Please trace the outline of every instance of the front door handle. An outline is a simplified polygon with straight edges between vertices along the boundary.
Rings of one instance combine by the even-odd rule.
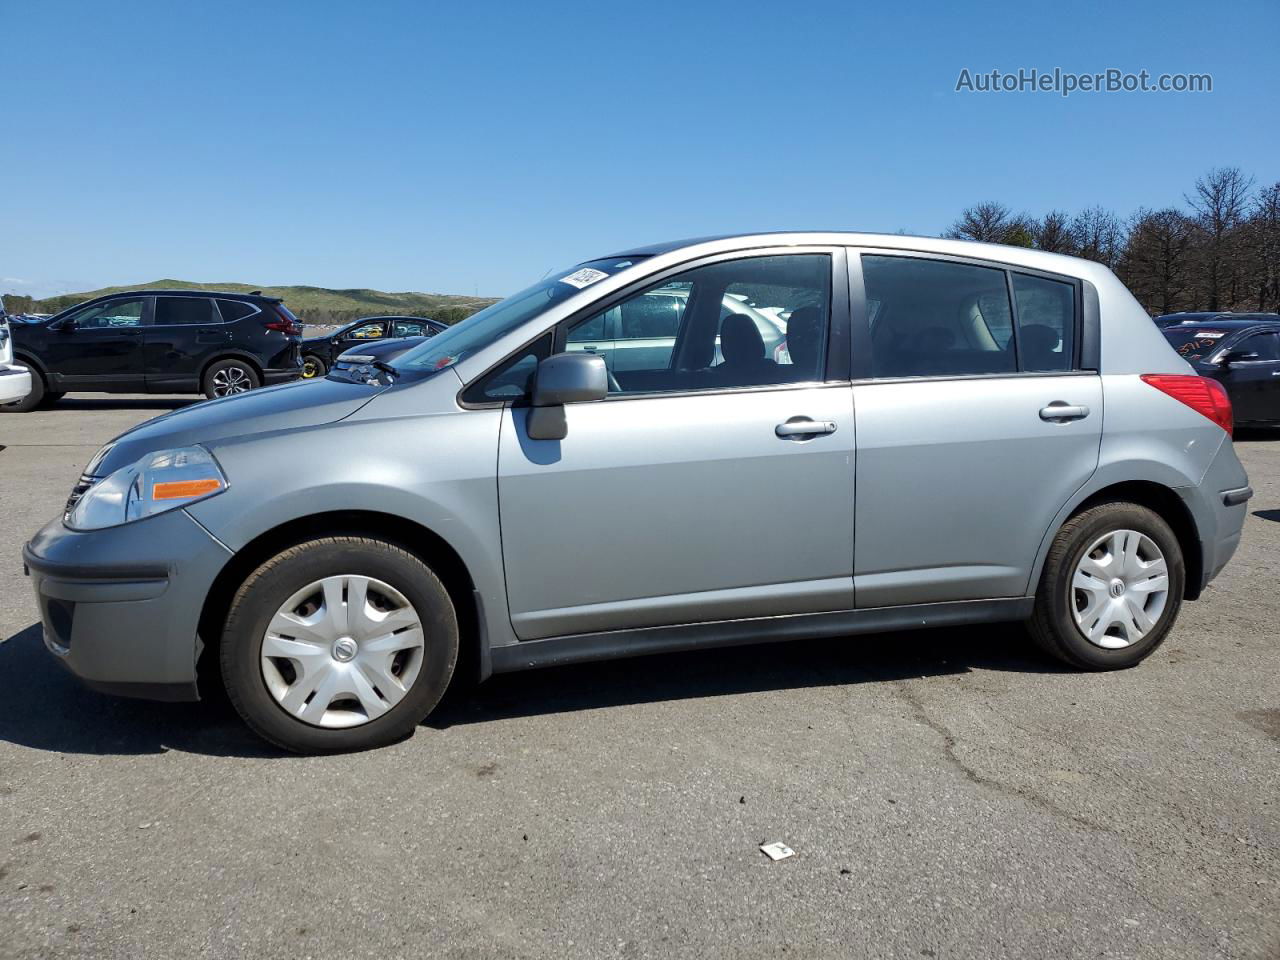
[[[816,436],[834,433],[838,425],[833,421],[816,421],[803,417],[794,417],[776,426],[775,433],[779,438],[801,440]]]
[[[1041,419],[1050,422],[1064,423],[1070,421],[1083,419],[1090,414],[1089,406],[1068,404],[1062,401],[1055,401],[1038,411]]]

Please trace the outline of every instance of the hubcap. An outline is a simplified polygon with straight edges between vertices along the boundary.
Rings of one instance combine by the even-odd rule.
[[[214,392],[217,397],[226,396],[248,392],[252,387],[252,381],[248,372],[244,368],[233,366],[220,370],[214,374],[213,381]]]
[[[1160,549],[1150,537],[1133,530],[1119,530],[1102,535],[1086,551],[1077,565],[1072,581],[1073,613],[1078,629],[1091,643],[1106,649],[1122,649],[1139,641],[1156,625],[1165,609],[1169,594],[1168,565]]]
[[[417,680],[423,662],[425,643],[421,621],[414,607],[399,591],[382,581],[358,575],[330,576],[307,585],[287,599],[271,620],[262,641],[261,670],[266,687],[281,708],[298,719],[315,726],[337,728],[358,726],[380,717],[400,702]]]
[[[303,366],[302,377],[305,379],[315,378],[319,373],[319,369],[317,363],[311,358],[304,360]]]

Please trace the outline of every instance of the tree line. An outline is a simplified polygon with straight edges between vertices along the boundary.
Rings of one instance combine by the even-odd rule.
[[[1254,312],[1275,312],[1280,306],[1280,182],[1261,187],[1238,167],[1213,169],[1197,179],[1181,204],[1158,209],[1141,208],[1124,219],[1099,205],[1074,213],[1054,209],[1039,217],[1015,212],[1000,202],[984,202],[967,208],[945,233],[945,237],[1015,245],[1077,256],[1100,262],[1114,271],[1150,313],[1161,314],[1187,310]]]

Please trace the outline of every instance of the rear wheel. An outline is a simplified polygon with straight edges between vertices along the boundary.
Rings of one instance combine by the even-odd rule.
[[[31,375],[31,392],[21,400],[6,404],[0,404],[0,412],[15,413],[23,413],[31,411],[38,407],[45,401],[46,395],[45,383],[41,375],[33,368],[29,368]]]
[[[46,391],[43,402],[47,406],[56,403],[65,397],[67,391],[62,391],[52,392]]]
[[[1033,637],[1047,653],[1075,667],[1088,670],[1108,670],[1134,666],[1153,652],[1168,635],[1180,609],[1185,583],[1185,567],[1181,548],[1169,525],[1153,510],[1131,503],[1105,503],[1089,509],[1070,519],[1057,534],[1046,560],[1029,626]]]
[[[323,359],[313,354],[305,354],[303,360],[303,369],[301,375],[303,379],[312,379],[322,377],[327,373],[327,367]]]
[[[230,359],[213,363],[205,373],[202,386],[205,396],[211,399],[241,394],[257,388],[261,385],[261,381],[255,369],[248,362],[237,359]]]
[[[253,572],[234,597],[224,629],[220,654],[222,673],[230,699],[250,727],[267,740],[292,751],[308,753],[354,751],[383,745],[407,737],[440,701],[453,674],[459,650],[458,624],[452,602],[442,583],[421,560],[391,543],[359,537],[334,537],[307,542],[284,551]]]

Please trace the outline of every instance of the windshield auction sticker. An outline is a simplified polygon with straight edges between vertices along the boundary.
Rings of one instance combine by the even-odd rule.
[[[583,268],[566,277],[562,278],[560,282],[566,283],[577,288],[582,289],[609,276],[605,272],[590,268]]]

